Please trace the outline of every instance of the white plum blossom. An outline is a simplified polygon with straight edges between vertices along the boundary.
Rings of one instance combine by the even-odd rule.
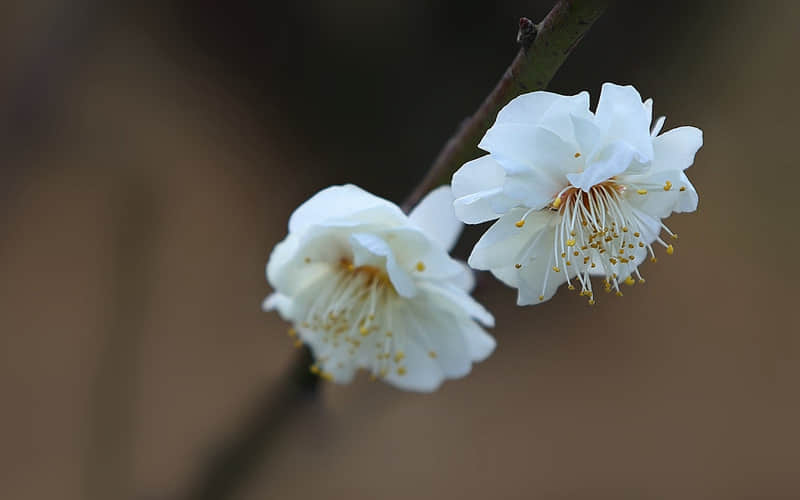
[[[699,196],[683,171],[691,165],[703,141],[701,130],[686,125],[659,135],[664,122],[663,116],[652,125],[652,100],[643,101],[634,87],[605,83],[595,113],[590,111],[587,91],[569,97],[547,92],[534,92],[517,97],[500,111],[494,125],[488,130],[478,147],[491,153],[463,165],[452,178],[455,212],[461,221],[472,224],[498,219],[476,244],[467,262],[475,269],[488,270],[507,285],[518,288],[518,305],[538,304],[552,297],[558,287],[566,282],[570,289],[577,289],[594,305],[595,297],[590,276],[602,276],[605,290],[621,294],[620,283],[644,282],[637,268],[648,255],[655,262],[654,244],[662,245],[670,255],[675,249],[667,240],[678,238],[660,221],[674,212],[694,212]],[[662,239],[662,230],[669,236]]]
[[[493,316],[469,295],[474,283],[471,270],[449,256],[448,251],[454,245],[463,226],[454,216],[450,188],[446,186],[432,191],[408,216],[396,205],[352,185],[325,188],[298,207],[289,219],[289,234],[272,252],[267,265],[267,279],[276,291],[264,301],[263,310],[275,309],[293,325],[289,332],[298,346],[305,342],[312,349],[315,361],[310,370],[326,379],[342,383],[350,382],[359,368],[399,388],[417,391],[433,391],[444,379],[462,377],[470,371],[472,363],[485,359],[494,349],[495,341],[480,325],[493,326]]]

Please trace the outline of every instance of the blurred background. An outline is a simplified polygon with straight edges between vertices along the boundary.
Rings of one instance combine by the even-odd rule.
[[[543,18],[553,0],[403,2],[357,0],[293,2],[124,2],[28,0],[0,4],[0,444],[0,497],[7,499],[178,499],[202,479],[210,459],[257,411],[266,395],[277,389],[296,352],[278,315],[261,313],[259,303],[270,291],[262,273],[269,251],[285,234],[288,215],[298,204],[328,184],[352,182],[395,201],[403,200],[463,117],[474,111],[513,58],[518,17]],[[563,288],[553,301],[539,307],[515,308],[514,292],[489,279],[475,292],[497,317],[498,350],[465,379],[447,382],[433,395],[408,394],[361,378],[351,386],[324,385],[316,400],[296,410],[272,436],[234,498],[432,498],[708,499],[799,498],[800,334],[793,312],[798,298],[797,162],[798,64],[800,2],[619,1],[598,21],[554,79],[549,89],[567,94],[589,89],[595,102],[602,82],[634,83],[672,127],[689,124],[703,128],[706,142],[689,173],[702,197],[698,213],[671,217],[668,225],[681,235],[675,254],[641,268],[648,282],[591,307]],[[482,228],[469,228],[457,251],[463,257]]]

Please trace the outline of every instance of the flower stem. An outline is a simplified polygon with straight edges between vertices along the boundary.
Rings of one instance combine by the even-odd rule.
[[[610,0],[559,0],[541,23],[533,25],[525,18],[521,19],[518,38],[521,48],[496,86],[473,115],[463,122],[453,137],[448,140],[424,178],[402,205],[406,213],[431,189],[444,182],[465,162],[477,156],[477,144],[494,119],[498,111],[513,98],[523,93],[545,88],[557,70],[594,22],[606,8]],[[242,485],[263,455],[263,450],[293,413],[301,408],[317,391],[318,377],[309,373],[309,366],[313,362],[309,349],[305,346],[298,357],[293,361],[286,379],[281,382],[277,393],[259,403],[253,415],[231,439],[227,446],[218,452],[197,484],[192,487],[185,498],[190,500],[230,498]]]
[[[447,141],[423,179],[403,204],[403,209],[407,212],[422,199],[424,195],[438,185],[448,182],[453,173],[464,163],[478,156],[477,144],[493,122],[500,109],[520,94],[544,89],[574,48],[607,7],[609,0],[559,0],[540,24],[534,26],[536,34],[531,43],[531,24],[527,18],[521,18],[517,39],[521,46],[516,56],[499,81],[474,114],[462,122],[453,136]]]

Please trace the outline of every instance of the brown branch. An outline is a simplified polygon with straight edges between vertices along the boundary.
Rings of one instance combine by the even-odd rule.
[[[559,0],[541,24],[535,25],[526,18],[521,19],[518,37],[521,49],[497,85],[484,101],[474,115],[464,121],[454,136],[447,142],[423,180],[404,203],[403,208],[407,211],[435,186],[446,181],[453,172],[465,162],[477,156],[477,143],[493,121],[498,111],[513,98],[525,92],[543,89],[592,24],[606,8],[608,0]],[[293,361],[287,379],[281,382],[278,392],[257,406],[251,418],[209,464],[198,482],[183,496],[188,500],[225,499],[236,493],[251,474],[269,443],[283,425],[317,389],[318,377],[309,373],[309,366],[312,361],[309,350],[305,347],[298,358]]]
[[[517,39],[521,46],[520,50],[493,90],[484,100],[476,112],[462,123],[454,135],[448,140],[423,179],[405,201],[402,207],[408,212],[425,194],[438,185],[448,182],[450,177],[461,165],[479,155],[477,145],[484,134],[492,124],[499,110],[515,97],[523,93],[544,89],[570,53],[609,4],[609,0],[559,0],[541,23],[534,25],[526,18],[521,19]],[[536,37],[531,41],[534,31]]]

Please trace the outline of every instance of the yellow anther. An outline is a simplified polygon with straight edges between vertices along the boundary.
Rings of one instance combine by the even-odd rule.
[[[616,291],[616,296],[622,297],[623,295],[624,294],[620,291]]]
[[[385,335],[387,336],[385,337],[392,337],[393,335],[393,333],[391,331],[387,331]]]
[[[574,291],[575,289],[574,285],[569,284],[571,285],[568,286],[568,289]]]
[[[354,271],[355,267],[352,263],[350,263],[346,265],[348,271]]]
[[[652,263],[656,263],[657,262],[657,258],[655,257],[653,257],[650,259]]]
[[[425,270],[426,268],[425,264],[421,261],[419,261],[416,263],[416,267],[417,271],[421,272]]]
[[[617,264],[617,259],[612,257],[612,258],[609,259],[610,263],[614,265]]]
[[[555,266],[552,268],[554,272],[560,272],[560,271],[559,267]]]
[[[401,366],[397,368],[397,374],[401,376],[405,375],[407,372],[406,368],[402,366]]]
[[[312,364],[309,368],[310,372],[313,374],[317,375],[320,373],[320,369],[316,364]]]
[[[566,253],[564,252],[562,252],[561,255],[562,258],[565,258],[566,257]]]
[[[645,279],[644,278],[640,278],[639,281],[640,285],[641,284],[645,283]]]
[[[544,296],[542,295],[539,296],[539,301],[543,301],[544,300]]]
[[[296,339],[293,344],[295,348],[300,348],[303,344],[302,340]]]
[[[310,263],[311,261],[312,260],[308,257],[305,257],[304,262],[306,263]]]
[[[640,238],[640,233],[638,232],[634,232],[633,235],[638,238],[639,236]]]
[[[573,256],[579,256],[580,254],[580,252],[578,251],[574,251],[573,254]]]
[[[638,244],[639,247],[643,247],[645,246],[644,243],[640,241]]]
[[[686,187],[684,186],[683,186],[678,190],[681,192],[682,192],[686,191]]]
[[[632,244],[628,244],[628,248],[631,249],[635,248],[634,247],[634,245]]]
[[[520,269],[522,267],[521,264],[515,264],[515,268],[518,269]]]
[[[619,250],[619,254],[622,255],[624,255],[625,251],[625,249],[623,248]]]
[[[433,359],[437,358],[437,353],[434,351],[429,351],[428,356]]]
[[[515,223],[516,228],[517,227],[520,228],[524,226],[525,222],[524,220],[520,220]]]
[[[648,191],[645,189],[638,189],[637,192],[640,195],[646,195]]]
[[[569,266],[573,265],[571,263],[571,262],[572,261],[566,261],[566,265]]]
[[[399,351],[395,354],[394,359],[395,362],[399,362],[405,358],[405,355],[403,351]]]
[[[289,328],[287,333],[290,337],[294,337],[297,335],[297,331],[293,328]]]
[[[574,154],[574,158],[578,158],[582,155],[581,154],[580,152],[577,152]]]
[[[359,331],[362,336],[366,336],[369,334],[369,330],[365,327],[361,326],[363,327],[360,327]]]
[[[678,238],[678,234],[676,233],[674,234],[672,234],[671,237],[672,239],[677,240]]]
[[[574,239],[569,239],[566,241],[566,245],[569,247],[571,247],[575,245],[576,244],[576,240]]]
[[[594,268],[596,267],[596,264],[595,263],[591,263],[591,266],[589,267]]]
[[[624,281],[626,285],[632,286],[635,284],[635,280],[630,276],[628,276]]]
[[[629,231],[628,227],[623,226],[622,229],[623,232],[627,232]]]
[[[663,186],[664,191],[668,191],[672,188],[672,184],[668,179]]]
[[[595,304],[595,300],[593,299],[589,299],[588,302],[589,305],[593,305]]]
[[[574,230],[570,232],[570,235],[574,237],[575,235],[576,237],[576,233]]]
[[[666,247],[666,252],[669,256],[670,255],[674,254],[674,248],[671,244]]]
[[[552,205],[553,208],[557,208],[561,205],[562,201],[560,197],[557,198],[553,200]]]
[[[329,372],[321,372],[319,375],[321,379],[328,381],[332,381],[333,379],[333,375]]]

